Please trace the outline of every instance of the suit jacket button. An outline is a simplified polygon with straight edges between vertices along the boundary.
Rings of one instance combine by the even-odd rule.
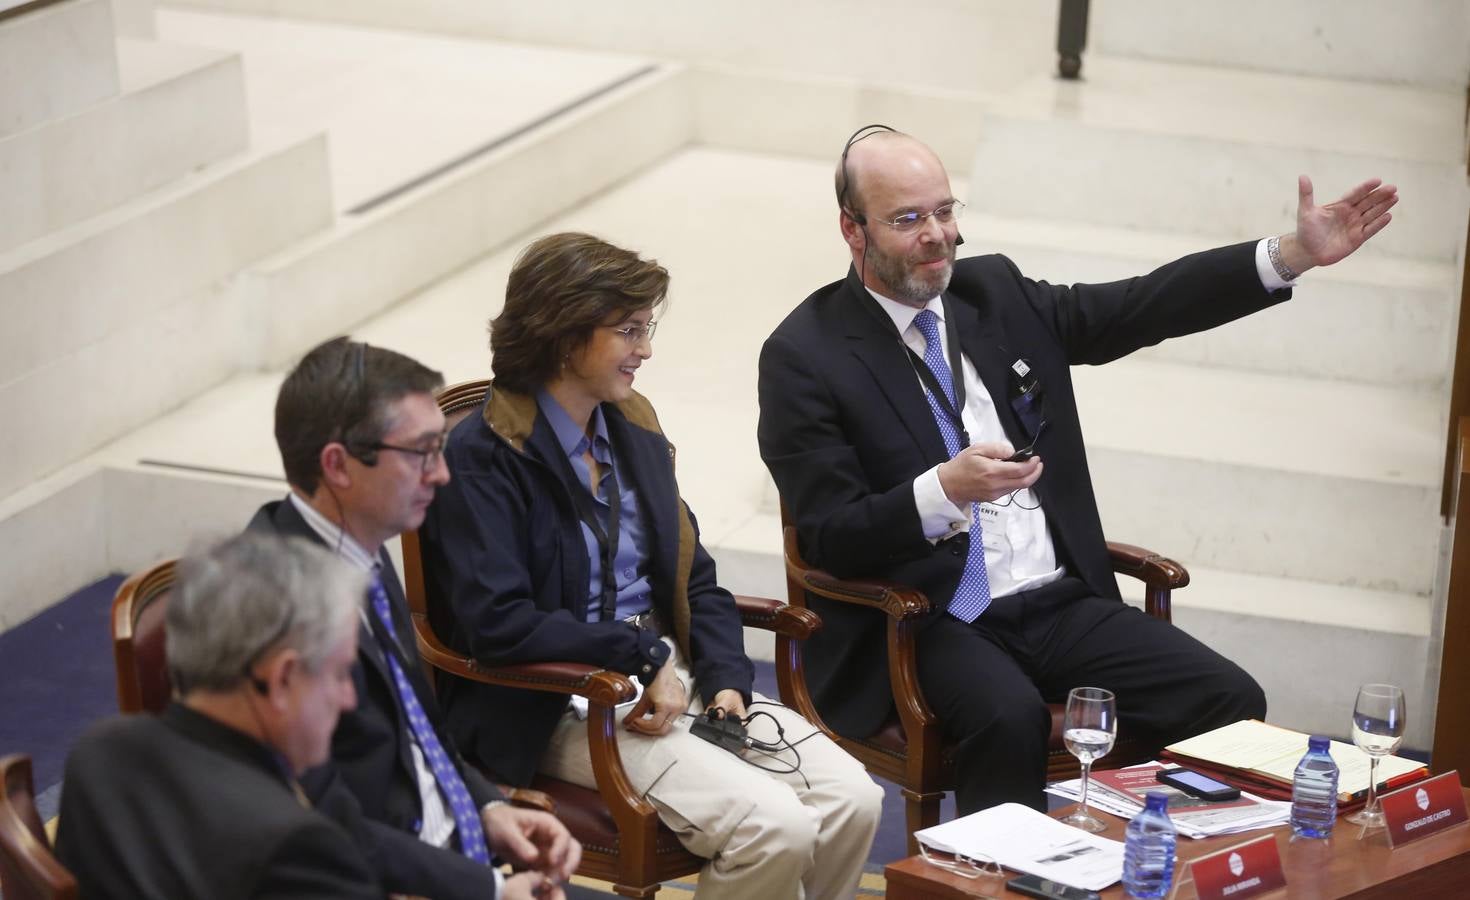
[[[951,554],[955,556],[960,556],[964,555],[965,550],[961,547],[959,543],[955,543],[951,548]]]

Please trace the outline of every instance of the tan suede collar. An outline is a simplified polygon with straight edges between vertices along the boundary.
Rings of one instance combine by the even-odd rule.
[[[539,410],[534,396],[497,389],[492,386],[490,399],[484,408],[483,419],[492,432],[506,441],[518,452],[525,453],[525,443],[531,433]],[[627,421],[634,426],[662,435],[662,431],[652,406],[646,398],[634,391],[632,398],[614,405]]]

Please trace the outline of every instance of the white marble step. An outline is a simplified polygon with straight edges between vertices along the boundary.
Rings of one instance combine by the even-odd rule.
[[[0,479],[1,497],[138,426],[233,373],[242,364],[248,311],[225,282],[250,262],[322,229],[330,222],[323,141],[319,138],[286,147],[234,158],[114,210],[0,256],[0,315],[8,324],[0,334],[0,418],[30,425],[0,431],[0,454],[8,463]],[[67,416],[54,415],[58,397],[66,397]]]
[[[1457,271],[1453,264],[1380,255],[1358,254],[1335,266],[1314,270],[1302,279],[1289,302],[1221,328],[1165,342],[1139,352],[1139,357],[1402,387],[1443,388],[1448,374]],[[995,217],[981,212],[962,221],[969,251],[1006,253],[1028,275],[1054,283],[1105,282],[1138,275],[1203,247],[1226,243],[1228,238],[1095,226],[1058,221]]]
[[[970,91],[1006,88],[1030,75],[1047,73],[1055,67],[1056,9],[1053,3],[1017,3],[1010,0],[909,0],[900,11],[867,2],[855,7],[851,0],[749,0],[736,4],[692,4],[679,0],[632,0],[614,5],[594,0],[568,0],[553,4],[486,3],[481,0],[376,0],[370,3],[323,3],[318,0],[174,0],[170,5],[214,12],[236,12],[541,45],[640,54],[692,64],[711,63],[849,79],[887,86],[897,85]],[[947,38],[960,42],[949,50],[924,53],[922,63],[904,56],[906,47],[930,46]]]
[[[1370,252],[1450,262],[1462,241],[1468,195],[1462,164],[1464,95],[1459,93],[1172,64],[1095,57],[1084,83],[1039,79],[1022,88],[987,117],[971,177],[975,195],[996,215],[1048,218],[1103,225],[1225,235],[1244,240],[1294,224],[1297,174],[1312,175],[1318,202],[1330,201],[1366,177],[1380,177],[1399,186],[1402,198],[1392,225],[1367,246]]]
[[[1462,91],[1470,68],[1470,5],[1461,0],[1397,0],[1389,9],[1379,0],[1294,0],[1288,4],[1269,0],[1194,0],[1185,14],[1173,0],[1112,0],[1091,6],[1088,47],[1090,52],[1366,81],[1395,82]]]
[[[259,318],[261,340],[252,357],[258,367],[280,368],[321,340],[341,332],[468,265],[562,212],[578,206],[670,154],[690,140],[686,72],[676,65],[651,67],[600,97],[503,144],[366,213],[341,219],[333,229],[264,260],[246,274],[244,287]]]
[[[119,83],[115,54],[112,11],[108,0],[69,0],[0,20],[0,138],[70,114],[118,93]]]
[[[1437,396],[1424,392],[1129,359],[1098,367],[1073,369],[1093,479],[1106,532],[1211,567],[1425,595],[1432,589],[1437,546],[1442,410]]]
[[[141,39],[152,39],[156,37],[156,0],[111,0],[115,31],[120,36]]]
[[[0,139],[0,252],[81,221],[184,176],[205,165],[246,149],[248,142],[244,87],[238,56],[194,47],[121,38],[117,43],[120,94],[70,115]]]

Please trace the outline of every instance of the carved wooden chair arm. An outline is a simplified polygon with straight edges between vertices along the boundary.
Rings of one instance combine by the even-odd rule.
[[[735,600],[744,626],[771,631],[780,636],[804,641],[821,628],[821,618],[809,609],[791,606],[787,603],[767,598],[736,595]]]
[[[1171,620],[1171,594],[1174,589],[1183,588],[1189,584],[1189,575],[1185,567],[1173,560],[1146,549],[1124,543],[1109,541],[1107,545],[1114,572],[1134,577],[1145,584],[1145,608],[1148,614],[1167,621]]]
[[[788,526],[783,529],[785,562],[789,583],[815,595],[834,600],[879,609],[892,618],[902,620],[917,618],[927,613],[930,608],[926,597],[918,591],[898,583],[879,580],[853,580],[841,579],[806,564],[799,551],[795,527]]]
[[[486,684],[552,692],[585,697],[592,703],[614,706],[634,698],[635,692],[631,679],[623,674],[584,664],[568,662],[544,662],[499,666],[485,666],[475,660],[449,650],[432,632],[425,616],[414,612],[413,617],[418,648],[422,657],[435,668],[471,680]]]
[[[544,792],[529,788],[517,787],[497,783],[496,787],[505,795],[507,802],[516,807],[540,810],[555,815],[556,811],[556,803],[550,796]]]

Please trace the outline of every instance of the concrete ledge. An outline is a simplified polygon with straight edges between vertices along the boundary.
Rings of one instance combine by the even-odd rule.
[[[252,317],[262,323],[263,335],[253,361],[261,368],[281,367],[309,347],[382,310],[398,300],[478,258],[487,251],[532,229],[540,222],[630,176],[688,142],[690,134],[686,72],[680,67],[663,67],[547,126],[357,220],[347,219],[331,231],[251,268],[241,283]]]
[[[0,138],[63,116],[117,94],[119,86],[114,47],[113,18],[108,0],[71,0],[0,21]]]
[[[0,140],[0,253],[109,209],[192,173],[196,169],[248,148],[243,77],[239,57],[195,48],[123,40],[118,47],[123,93],[84,110]]]
[[[1101,53],[1214,64],[1337,78],[1408,83],[1463,92],[1470,65],[1470,47],[1464,38],[1470,31],[1470,6],[1442,0],[1399,0],[1389,16],[1379,0],[1299,0],[1286,4],[1265,0],[1211,0],[1191,3],[1188,15],[1180,15],[1179,6],[1170,0],[1113,0],[1093,7],[1089,22],[1089,49]]]
[[[1394,222],[1363,249],[1366,254],[1452,262],[1461,246],[1468,192],[1462,165],[1395,158],[1351,155],[1327,148],[1270,146],[1266,144],[1149,132],[994,114],[988,117],[971,180],[972,191],[994,215],[1023,217],[1045,209],[1049,218],[1114,227],[1212,233],[1243,241],[1287,231],[1294,225],[1297,174],[1311,174],[1319,202],[1333,199],[1366,177],[1379,176],[1415,201],[1394,211]]]
[[[0,257],[0,314],[8,323],[0,335],[0,386],[73,354],[140,319],[240,270],[245,265],[325,227],[331,220],[324,141],[316,137],[281,150],[230,160],[146,197]]]

